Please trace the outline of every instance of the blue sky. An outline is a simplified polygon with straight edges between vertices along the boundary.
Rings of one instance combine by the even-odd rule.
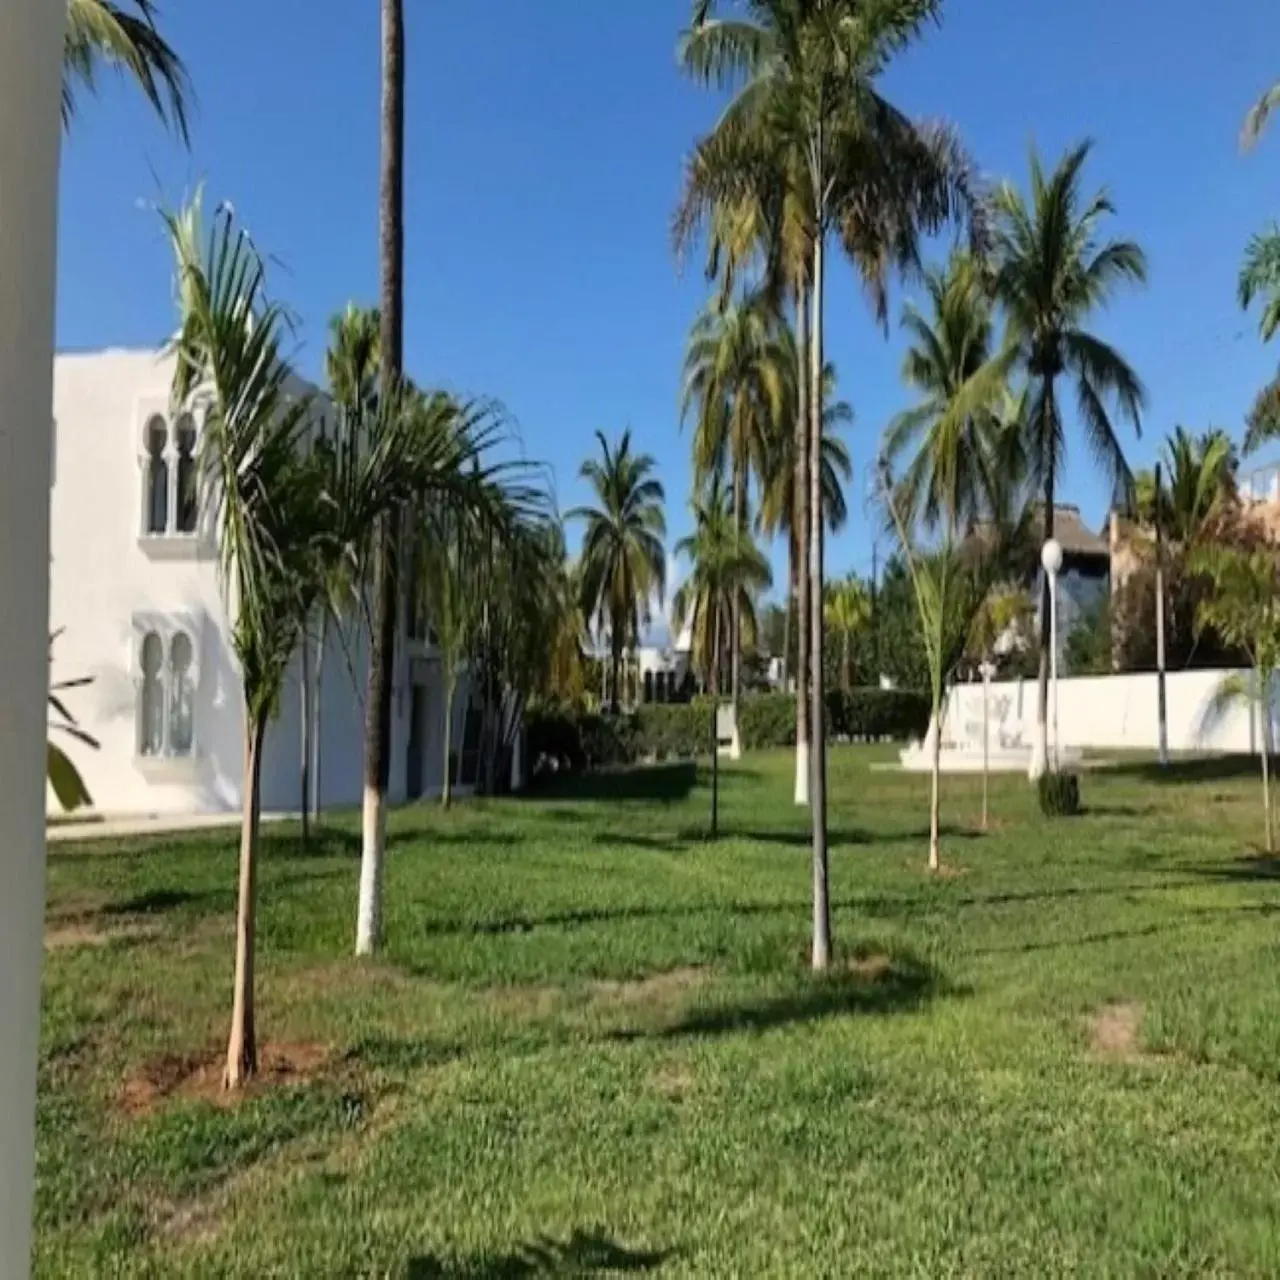
[[[583,497],[576,473],[599,428],[612,435],[628,424],[661,468],[673,541],[688,526],[689,438],[678,422],[679,369],[687,329],[705,294],[698,261],[678,272],[668,230],[688,146],[714,119],[717,101],[676,74],[673,48],[690,0],[488,0],[484,3],[408,0],[406,367],[420,382],[499,397],[519,422],[527,454],[553,465],[562,508]],[[1151,392],[1143,439],[1132,441],[1132,463],[1145,465],[1173,424],[1225,426],[1239,438],[1245,410],[1280,358],[1280,343],[1268,352],[1235,302],[1235,277],[1247,238],[1280,211],[1280,130],[1245,158],[1235,144],[1246,107],[1280,72],[1280,6],[1249,0],[1075,0],[950,0],[944,24],[890,71],[885,92],[909,113],[953,120],[986,174],[1024,179],[1031,140],[1051,159],[1084,135],[1098,140],[1087,178],[1110,189],[1120,209],[1114,231],[1140,240],[1150,257],[1150,288],[1120,300],[1097,324],[1133,361]],[[302,317],[298,363],[312,377],[320,373],[327,317],[351,298],[372,303],[377,287],[378,4],[371,0],[162,0],[165,30],[187,60],[199,97],[190,155],[161,130],[132,93],[108,80],[99,101],[85,103],[64,151],[60,220],[58,343],[65,348],[156,343],[172,326],[170,264],[153,207],[205,181],[208,200],[230,199],[262,245],[278,259],[273,290]],[[877,330],[846,270],[836,263],[828,296],[829,351],[858,419],[848,438],[858,469],[849,528],[830,544],[828,569],[868,571],[872,546],[860,499],[883,424],[909,401],[898,377],[902,342]],[[1100,522],[1107,496],[1076,443],[1065,494]]]

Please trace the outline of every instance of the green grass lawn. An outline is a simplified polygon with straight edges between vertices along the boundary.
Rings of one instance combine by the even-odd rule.
[[[374,965],[351,960],[357,881],[355,820],[338,824],[307,854],[292,830],[267,828],[260,881],[258,1027],[266,1080],[235,1106],[209,1098],[229,1007],[235,874],[234,832],[51,851],[39,1106],[37,1272],[49,1274],[506,1276],[630,1272],[718,1275],[1280,1274],[1280,872],[1258,858],[1259,788],[1251,762],[1185,763],[1165,777],[1136,761],[1084,778],[1085,816],[1047,823],[1024,779],[993,784],[994,832],[975,835],[978,780],[944,780],[945,878],[926,876],[927,779],[871,770],[888,752],[846,748],[831,754],[832,889],[838,974],[821,982],[806,975],[810,878],[805,816],[792,807],[790,757],[758,755],[722,775],[722,840],[707,844],[708,780],[679,765],[593,779],[556,795],[395,814],[386,893],[386,954]]]

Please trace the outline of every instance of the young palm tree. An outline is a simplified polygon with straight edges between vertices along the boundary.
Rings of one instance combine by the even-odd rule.
[[[1090,452],[1104,470],[1118,497],[1129,495],[1132,479],[1113,423],[1109,403],[1139,431],[1145,395],[1140,379],[1120,352],[1084,327],[1122,284],[1146,281],[1146,259],[1138,244],[1128,241],[1100,241],[1103,220],[1115,211],[1105,191],[1085,200],[1081,190],[1082,172],[1092,146],[1085,142],[1068,153],[1052,173],[1046,173],[1038,156],[1032,153],[1029,200],[1007,182],[996,192],[995,292],[1007,318],[1007,337],[1027,380],[1023,451],[1030,479],[1042,493],[1043,539],[1053,538],[1057,479],[1065,461],[1067,434],[1059,397],[1064,379],[1074,388],[1079,420]],[[1047,762],[1048,629],[1042,624],[1036,772]],[[1049,617],[1047,578],[1041,594],[1041,619]]]
[[[385,855],[385,809],[390,767],[391,701],[395,647],[397,588],[396,560],[399,514],[391,511],[382,518],[378,532],[373,591],[375,615],[365,712],[365,765],[361,868],[357,926],[356,955],[372,955],[380,945],[382,884]],[[379,216],[381,294],[380,309],[379,367],[383,397],[398,393],[403,378],[403,188],[405,53],[403,0],[381,0],[381,160]]]
[[[179,213],[165,216],[177,263],[180,328],[174,343],[178,358],[173,387],[174,404],[186,404],[197,388],[208,402],[199,460],[203,492],[215,503],[223,588],[232,622],[232,644],[240,667],[245,711],[244,778],[233,1007],[225,1075],[225,1086],[236,1089],[255,1073],[257,1063],[254,1012],[254,960],[261,754],[267,725],[279,704],[285,674],[298,637],[298,584],[309,572],[312,542],[321,533],[314,486],[304,482],[299,453],[309,422],[309,405],[287,397],[287,370],[278,349],[285,313],[266,297],[264,267],[254,247],[225,206],[216,215],[207,243],[202,242],[199,201]]]
[[[584,615],[608,622],[613,682],[611,701],[615,713],[619,707],[621,664],[625,646],[638,641],[642,617],[647,619],[650,600],[662,596],[665,589],[663,486],[654,476],[655,463],[651,455],[632,453],[630,429],[626,430],[615,447],[597,430],[601,458],[585,460],[579,473],[593,488],[597,505],[574,508],[565,518],[584,521],[585,529],[581,555],[582,604]]]
[[[841,640],[841,681],[843,690],[847,693],[852,689],[852,641],[866,630],[871,618],[871,599],[866,586],[851,573],[847,578],[828,585],[825,612],[826,627]]]
[[[940,0],[890,0],[870,6],[861,0],[752,0],[743,16],[717,19],[715,0],[694,0],[692,25],[681,40],[679,58],[686,72],[701,82],[739,88],[702,151],[706,187],[732,209],[765,179],[793,198],[810,252],[800,308],[810,319],[801,343],[808,357],[808,462],[810,733],[813,745],[811,800],[813,824],[814,918],[813,967],[825,970],[830,961],[822,616],[823,588],[820,449],[827,246],[835,237],[851,259],[879,315],[886,314],[889,273],[918,263],[918,232],[939,227],[959,210],[974,208],[970,171],[951,132],[915,126],[881,96],[876,83],[893,55],[912,43],[940,9]]]
[[[188,114],[193,92],[182,60],[164,38],[157,25],[158,8],[153,0],[132,0],[129,4],[112,0],[67,0],[67,25],[64,37],[62,108],[64,126],[69,126],[76,111],[78,94],[84,91],[95,92],[99,69],[105,64],[133,78],[163,122],[177,132],[184,143],[189,143]]]
[[[785,414],[784,393],[789,384],[784,347],[777,341],[778,315],[762,294],[756,293],[723,305],[715,299],[695,322],[686,353],[682,419],[696,406],[698,420],[694,438],[695,483],[726,470],[732,475],[734,516],[739,533],[746,536],[748,490],[751,474],[761,481],[767,474],[775,426]],[[731,692],[735,707],[740,694],[742,645],[740,609],[735,603],[730,629]]]
[[[899,503],[911,523],[918,517],[931,529],[945,523],[953,540],[969,524],[990,510],[1000,484],[1002,411],[1007,393],[1008,354],[993,356],[993,310],[976,263],[967,254],[955,252],[943,270],[928,270],[924,278],[929,314],[908,303],[901,323],[912,338],[903,362],[903,380],[922,396],[918,404],[895,417],[885,433],[884,453],[891,465],[910,453],[900,484]]]
[[[733,616],[741,618],[746,641],[755,642],[756,622],[755,597],[772,583],[768,561],[756,546],[749,532],[744,533],[739,527],[728,496],[718,478],[713,476],[704,492],[693,500],[695,531],[678,542],[676,551],[690,562],[692,572],[673,598],[673,625],[678,632],[690,623],[694,662],[714,697],[720,693],[724,642]]]
[[[1164,474],[1161,487],[1159,516],[1165,536],[1173,543],[1185,547],[1199,540],[1235,495],[1238,460],[1234,444],[1224,430],[1212,428],[1197,438],[1180,425],[1166,441],[1163,452]],[[1135,475],[1135,508],[1139,519],[1149,527],[1155,523],[1157,507],[1154,472],[1145,470]]]

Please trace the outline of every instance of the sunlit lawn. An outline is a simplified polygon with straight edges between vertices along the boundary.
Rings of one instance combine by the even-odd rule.
[[[351,960],[357,872],[354,821],[341,823],[307,856],[291,831],[269,830],[261,879],[258,1028],[268,1072],[264,1085],[233,1107],[209,1100],[229,1002],[235,867],[233,833],[51,853],[39,1114],[38,1271],[44,1274],[491,1276],[640,1271],[712,1275],[1280,1273],[1280,881],[1256,855],[1261,809],[1252,764],[1189,765],[1163,779],[1137,762],[1084,779],[1085,817],[1051,824],[1039,817],[1024,779],[993,786],[994,832],[976,836],[977,780],[948,781],[944,797],[946,878],[924,874],[927,779],[871,770],[889,752],[840,748],[831,756],[834,925],[841,972],[820,983],[805,974],[810,878],[805,819],[791,804],[791,761],[785,754],[752,757],[722,779],[722,841],[704,843],[710,789],[682,765],[594,780],[577,794],[397,814],[386,894],[386,956],[374,966]]]

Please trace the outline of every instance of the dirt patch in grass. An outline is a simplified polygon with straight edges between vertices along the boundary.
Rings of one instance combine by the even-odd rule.
[[[102,947],[121,939],[137,939],[155,935],[155,929],[142,925],[123,925],[111,928],[104,928],[87,920],[68,920],[44,931],[44,946],[46,951],[56,951],[87,947]]]
[[[929,873],[934,879],[949,880],[958,879],[967,874],[967,869],[946,863],[941,863],[936,869],[930,869]]]
[[[663,1098],[674,1103],[682,1102],[693,1090],[695,1083],[694,1074],[686,1064],[678,1061],[668,1061],[656,1068],[651,1075],[649,1083],[652,1089]]]
[[[207,1101],[222,1107],[234,1106],[245,1098],[267,1089],[306,1083],[324,1073],[332,1057],[330,1047],[316,1042],[266,1044],[259,1048],[258,1072],[245,1087],[237,1091],[223,1090],[224,1057],[206,1054],[165,1054],[149,1061],[124,1083],[119,1104],[125,1112],[134,1116],[150,1114],[171,1098]]]
[[[1144,1006],[1135,1002],[1106,1004],[1088,1017],[1089,1040],[1091,1050],[1095,1056],[1112,1061],[1135,1062],[1145,1060],[1140,1045],[1140,1035]]]
[[[864,955],[851,957],[843,966],[846,971],[866,982],[873,983],[881,981],[892,971],[894,964],[892,957],[885,953],[872,953]]]
[[[651,975],[642,979],[627,981],[597,981],[590,985],[591,993],[598,999],[627,1005],[659,1003],[699,987],[709,979],[710,969],[700,966],[686,966]]]

